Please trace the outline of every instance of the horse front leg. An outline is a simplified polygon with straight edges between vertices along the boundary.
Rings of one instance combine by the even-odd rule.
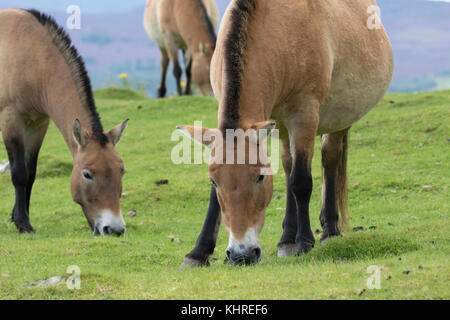
[[[177,90],[178,93],[181,97],[183,94],[181,84],[182,69],[179,62],[179,49],[176,43],[173,39],[173,36],[169,34],[165,36],[165,44],[168,56],[173,65],[173,74],[175,78],[176,82]]]
[[[278,250],[278,256],[279,258],[295,255],[297,252],[296,236],[297,234],[297,207],[295,199],[289,182],[292,170],[292,159],[290,151],[289,140],[282,140],[283,147],[282,152],[282,162],[286,177],[287,198],[286,201],[286,210],[285,217],[282,224],[283,231],[282,236],[277,246]]]
[[[196,242],[194,249],[184,257],[184,261],[181,267],[194,267],[209,266],[209,256],[214,253],[214,251],[221,221],[221,212],[219,203],[217,197],[216,191],[214,186],[212,186],[210,197],[210,203],[204,224],[200,234]]]
[[[166,89],[166,76],[169,63],[169,58],[166,51],[164,49],[160,49],[161,53],[161,75],[160,86],[158,89],[158,98],[164,98],[166,95],[167,90]]]
[[[11,215],[11,219],[20,233],[30,233],[34,232],[29,220],[27,186],[28,188],[28,175],[25,160],[25,152],[23,138],[17,136],[13,138],[6,138],[4,139],[11,167],[11,179],[15,189],[15,204]]]
[[[314,151],[314,142],[317,131],[319,120],[318,110],[320,105],[316,100],[312,99],[308,101],[302,97],[302,102],[288,121],[288,127],[290,143],[290,149],[293,160],[293,166],[291,174],[289,178],[289,187],[291,192],[295,199],[297,215],[297,234],[296,238],[297,248],[297,254],[307,253],[314,247],[315,239],[310,226],[309,205],[313,186],[313,182],[311,172],[311,163]]]

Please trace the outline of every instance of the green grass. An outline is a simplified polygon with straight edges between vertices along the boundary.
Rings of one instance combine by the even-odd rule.
[[[124,179],[124,190],[128,195],[122,199],[122,211],[137,210],[137,217],[126,216],[127,232],[123,237],[92,237],[81,210],[71,199],[70,189],[71,157],[57,128],[52,123],[40,155],[38,173],[31,204],[31,222],[38,233],[31,235],[19,235],[9,220],[15,194],[8,175],[0,175],[0,299],[449,299],[449,166],[449,119],[450,91],[428,93],[387,95],[381,103],[352,129],[349,159],[349,201],[352,227],[363,226],[365,231],[351,232],[316,247],[307,255],[282,259],[276,257],[276,245],[280,237],[285,205],[284,175],[281,170],[274,178],[274,197],[267,211],[266,223],[260,238],[264,256],[260,264],[248,267],[235,267],[223,264],[228,239],[222,228],[210,268],[179,270],[183,256],[191,250],[202,225],[208,203],[210,185],[206,165],[174,165],[171,161],[171,149],[176,143],[169,140],[177,124],[193,124],[194,120],[202,120],[205,126],[215,127],[217,119],[217,104],[214,99],[197,97],[170,98],[162,100],[147,99],[133,92],[114,89],[97,92],[96,99],[105,128],[110,128],[127,118],[132,119],[118,148],[129,171]],[[66,274],[66,267],[77,264],[81,270],[81,290],[68,290],[64,284],[45,288],[24,288],[23,283]],[[311,204],[311,216],[313,231],[319,228],[321,170],[318,140],[313,167],[314,189]],[[381,289],[360,291],[366,287],[367,268],[372,265],[381,266]],[[0,161],[8,156],[0,139]],[[168,178],[169,185],[156,186],[155,181]],[[431,190],[422,188],[431,185]]]

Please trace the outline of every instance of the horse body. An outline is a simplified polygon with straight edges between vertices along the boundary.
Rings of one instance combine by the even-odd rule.
[[[156,42],[161,52],[161,63],[162,67],[161,84],[158,93],[158,97],[164,97],[166,93],[165,78],[169,61],[172,61],[176,80],[178,93],[183,94],[180,82],[182,72],[178,57],[179,50],[183,50],[185,59],[187,82],[184,94],[191,94],[191,77],[198,86],[201,93],[208,96],[212,91],[209,78],[209,66],[215,46],[216,37],[214,29],[218,26],[219,14],[214,0],[148,0],[144,15],[144,27],[150,38]]]
[[[10,162],[16,197],[12,218],[20,232],[33,232],[29,219],[29,207],[32,188],[36,174],[37,158],[51,118],[61,132],[74,159],[74,165],[71,182],[72,195],[75,201],[80,204],[93,231],[100,234],[123,233],[126,227],[120,212],[121,183],[123,167],[123,161],[114,149],[126,125],[126,121],[107,133],[104,133],[95,106],[89,80],[83,62],[63,30],[57,26],[53,19],[36,11],[27,11],[19,9],[0,10],[0,126]]]
[[[389,40],[381,23],[374,28],[369,27],[369,8],[377,3],[373,0],[352,1],[312,0],[293,1],[289,0],[233,0],[228,8],[222,22],[211,67],[212,86],[219,102],[218,125],[223,135],[227,129],[251,129],[272,128],[271,118],[276,120],[283,147],[282,160],[286,175],[287,196],[286,215],[283,224],[283,234],[278,245],[278,256],[306,253],[315,245],[309,221],[309,204],[312,188],[311,165],[315,136],[322,134],[323,204],[320,220],[323,228],[322,240],[340,234],[348,219],[346,208],[346,168],[348,131],[352,124],[360,119],[376,105],[386,92],[392,79],[393,67],[392,51]],[[214,183],[206,221],[219,221],[221,216],[231,239],[227,252],[228,261],[234,263],[259,261],[261,252],[256,238],[264,222],[265,210],[272,194],[272,178],[259,176],[253,165],[216,165],[213,149],[209,172]],[[206,223],[193,251],[185,257],[185,265],[201,265],[207,263],[207,258],[215,244],[212,225]],[[193,128],[182,127],[190,134]]]

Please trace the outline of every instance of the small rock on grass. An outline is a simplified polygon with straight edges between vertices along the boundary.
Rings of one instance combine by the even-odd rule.
[[[66,281],[67,280],[63,277],[57,276],[51,278],[43,280],[32,282],[22,284],[22,286],[27,287],[46,287],[53,286]]]
[[[160,186],[163,185],[167,185],[169,182],[169,180],[166,179],[160,180],[156,182],[155,181],[156,185]]]
[[[169,238],[171,242],[179,243],[181,242],[180,238],[179,238],[174,235],[169,235],[168,238]]]
[[[419,270],[423,270],[425,268],[421,265],[419,265],[418,268]]]
[[[362,231],[364,230],[364,227],[360,226],[356,227],[354,227],[353,230],[353,232]]]
[[[132,210],[128,212],[127,215],[131,217],[135,217],[137,215],[137,211],[136,210]]]
[[[408,270],[404,270],[402,273],[406,275],[407,275],[412,271]]]

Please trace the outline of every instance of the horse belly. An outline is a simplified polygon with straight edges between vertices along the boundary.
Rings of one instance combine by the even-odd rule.
[[[159,19],[160,15],[160,7],[161,0],[150,0],[144,14],[144,27],[149,37],[154,41],[155,41],[160,48],[165,48],[163,35],[160,27],[160,23]]]
[[[380,76],[380,80],[375,86],[373,82],[358,80],[350,81],[343,79],[335,79],[332,83],[329,93],[320,107],[319,114],[320,119],[319,123],[318,134],[336,132],[348,128],[363,117],[382,99],[389,87],[390,80],[384,79]]]
[[[363,55],[364,59],[360,59],[360,63],[353,63],[352,59],[347,59],[341,60],[338,66],[333,70],[331,80],[330,87],[327,95],[320,107],[319,114],[320,118],[318,132],[319,134],[336,132],[348,128],[364,116],[381,100],[388,90],[392,81],[393,71],[393,61],[392,50],[389,42],[386,37],[386,40],[381,42],[383,49],[377,51],[379,54],[367,55]]]

